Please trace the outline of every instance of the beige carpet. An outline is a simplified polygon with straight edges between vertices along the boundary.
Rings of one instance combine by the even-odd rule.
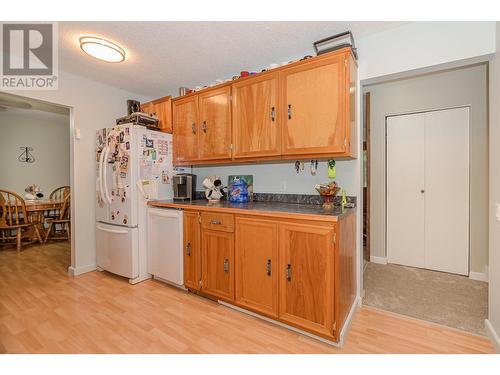
[[[369,262],[364,272],[364,284],[365,294],[362,302],[366,305],[436,323],[456,328],[485,336],[484,321],[487,317],[488,305],[488,283],[475,281],[463,276],[390,264],[384,265]]]

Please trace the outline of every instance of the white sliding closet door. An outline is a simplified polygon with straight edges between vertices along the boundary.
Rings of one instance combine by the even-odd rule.
[[[468,151],[469,125],[469,108],[464,107],[448,110],[429,112],[425,115],[425,249],[425,260],[426,268],[465,275],[468,275],[469,233],[469,155]]]
[[[468,144],[469,124],[469,108],[457,108],[448,110],[434,111],[416,114],[387,117],[387,262],[466,275],[468,274],[469,234],[469,160]]]
[[[424,198],[421,191],[424,187],[424,114],[412,114],[387,118],[387,235],[388,262],[420,267],[425,267],[424,248]]]

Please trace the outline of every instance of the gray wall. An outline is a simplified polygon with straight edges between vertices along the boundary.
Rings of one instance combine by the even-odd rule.
[[[490,205],[489,226],[490,230],[489,257],[489,310],[488,319],[497,336],[496,339],[500,336],[500,223],[495,220],[495,204],[500,204],[500,148],[499,146],[500,134],[500,59],[499,52],[497,52],[495,59],[491,61],[490,66],[489,88],[490,98]],[[496,40],[497,50],[500,51],[500,22],[496,23]],[[497,341],[497,350],[500,351],[500,342]]]
[[[0,187],[17,193],[23,197],[25,193],[24,189],[29,185],[38,184],[47,198],[55,188],[70,184],[70,143],[69,139],[70,129],[69,113],[65,115],[32,110],[11,110],[0,113]],[[33,147],[34,163],[22,163],[17,160],[22,151],[18,148],[25,146]]]
[[[470,212],[471,216],[470,231],[470,272],[483,273],[487,271],[488,259],[488,139],[487,116],[487,65],[479,65],[470,67],[432,74],[365,87],[365,92],[370,92],[371,98],[371,188],[371,214],[370,218],[371,232],[371,256],[386,257],[385,238],[385,217],[386,213],[385,190],[385,116],[389,114],[410,112],[464,105],[471,105],[470,144]]]

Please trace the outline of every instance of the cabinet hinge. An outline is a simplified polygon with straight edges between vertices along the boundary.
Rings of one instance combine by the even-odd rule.
[[[347,63],[347,59],[344,59],[344,64],[347,69],[348,64]]]
[[[198,285],[199,283],[199,287],[202,287],[203,285],[202,280],[199,280]]]
[[[335,334],[336,330],[336,321],[334,321],[333,324],[333,331]]]
[[[333,244],[336,244],[336,233],[334,233],[332,237],[332,240]]]
[[[347,146],[347,140],[348,139],[344,138],[344,146]]]
[[[201,225],[201,216],[199,212],[198,215],[198,221]]]
[[[230,150],[233,150],[233,144],[231,143],[229,147]]]

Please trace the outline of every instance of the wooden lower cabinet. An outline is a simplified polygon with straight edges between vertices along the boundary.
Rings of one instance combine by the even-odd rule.
[[[197,290],[200,288],[201,276],[201,247],[200,212],[194,212],[184,211],[183,220],[184,221],[183,228],[184,270],[184,283],[186,288]]]
[[[243,308],[274,319],[333,341],[339,341],[340,331],[356,298],[356,217],[354,212],[344,215],[336,223],[301,219],[290,214],[291,218],[246,215],[205,211],[201,215],[201,221],[196,213],[186,212],[184,217],[185,275],[185,284],[187,288],[196,290],[212,298],[220,299]],[[201,289],[198,282],[201,263]],[[191,244],[190,255],[187,255],[187,244]]]
[[[268,316],[278,317],[278,222],[254,218],[236,217],[235,258],[236,268],[235,272],[236,286],[235,300],[237,304],[245,308],[253,310]]]
[[[283,223],[280,226],[279,273],[279,293],[280,297],[279,314],[280,320],[302,328],[333,337],[334,309],[334,236],[335,232],[332,227],[321,227],[309,224]]]
[[[228,301],[234,301],[234,234],[226,232],[213,230],[208,230],[202,229],[202,291],[205,293],[217,298]]]

